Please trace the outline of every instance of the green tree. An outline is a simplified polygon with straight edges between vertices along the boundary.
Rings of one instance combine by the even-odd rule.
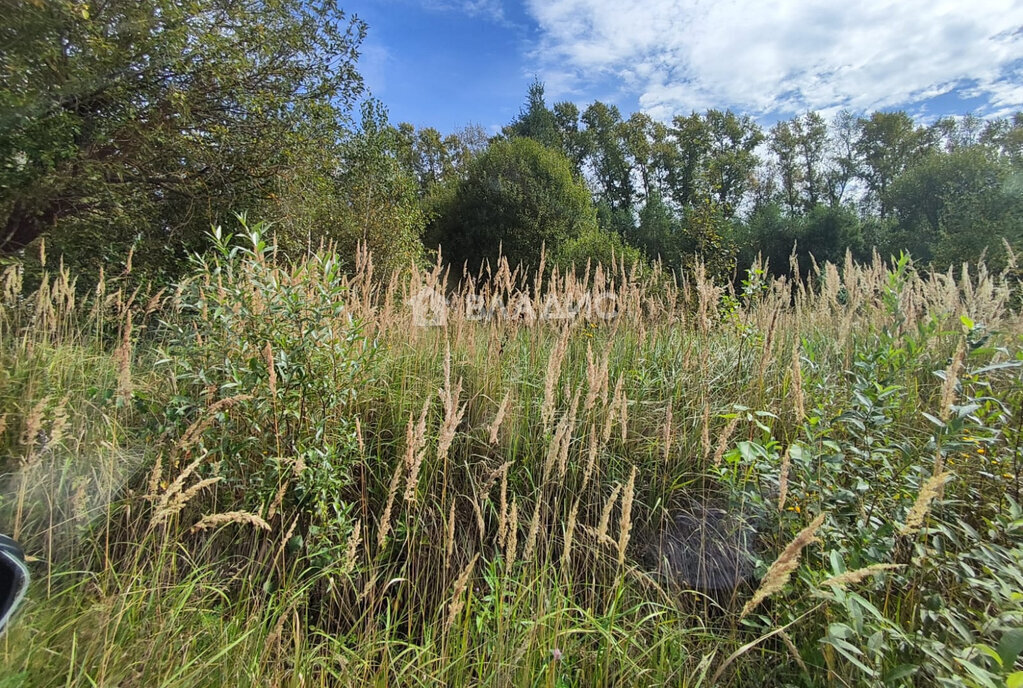
[[[631,210],[634,199],[634,192],[625,138],[625,129],[620,112],[616,106],[597,101],[586,108],[582,115],[582,120],[586,125],[590,140],[590,162],[597,189],[597,198],[605,203],[615,212]]]
[[[487,150],[470,162],[464,176],[449,185],[438,200],[428,236],[428,247],[433,248],[439,245],[448,261],[458,266],[466,263],[471,271],[478,269],[484,260],[495,261],[500,252],[514,265],[520,263],[529,268],[537,266],[543,243],[553,255],[564,242],[595,228],[596,220],[589,192],[579,179],[573,176],[570,162],[560,152],[545,147],[530,137],[493,142]]]
[[[54,243],[99,257],[142,236],[139,257],[153,259],[165,251],[176,254],[200,241],[204,232],[236,210],[272,207],[280,173],[331,151],[352,105],[363,89],[355,64],[365,25],[349,17],[331,0],[311,4],[302,0],[150,0],[112,0],[88,4],[74,0],[9,1],[0,28],[0,158],[7,163],[0,168],[0,253],[11,253],[50,233]]]
[[[892,208],[889,190],[895,179],[929,149],[930,143],[927,130],[917,126],[904,111],[892,112],[875,112],[867,119],[860,119],[856,150],[862,163],[860,174],[867,186],[870,199],[877,208],[882,220],[887,218]]]
[[[948,153],[932,151],[900,176],[892,185],[890,196],[897,223],[888,251],[907,250],[923,261],[934,260],[940,268],[965,261],[977,261],[983,253],[998,268],[1005,263],[1004,238],[1017,250],[1023,237],[1023,194],[1012,164],[986,147],[976,145],[955,148]]]
[[[698,113],[694,112],[687,116],[677,116],[673,119],[669,134],[674,146],[668,155],[664,156],[663,163],[669,196],[679,209],[684,209],[695,204],[702,194],[706,159],[710,149],[710,133],[705,120]]]
[[[520,112],[516,120],[504,128],[503,134],[509,138],[516,137],[526,137],[534,139],[543,145],[556,150],[562,150],[562,143],[557,120],[554,112],[547,107],[544,95],[545,88],[542,82],[534,81],[529,88],[526,105]]]
[[[705,116],[709,145],[707,157],[706,172],[710,189],[717,199],[717,207],[727,217],[733,216],[741,204],[752,183],[753,173],[759,162],[755,149],[765,138],[759,126],[748,116],[739,116],[731,111],[709,110]]]
[[[606,266],[617,265],[623,262],[628,269],[637,264],[644,265],[643,255],[638,249],[626,243],[619,234],[595,227],[585,231],[578,236],[567,240],[559,247],[555,255],[555,261],[563,270],[574,269],[580,274],[589,263],[591,270],[599,264]]]

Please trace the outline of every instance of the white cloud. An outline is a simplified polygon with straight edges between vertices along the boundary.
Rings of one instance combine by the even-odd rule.
[[[571,94],[612,80],[637,99],[644,110],[659,118],[710,107],[732,107],[755,113],[796,113],[807,109],[830,110],[847,107],[857,111],[913,104],[961,88],[990,99],[990,111],[1007,111],[1023,106],[1023,90],[1019,77],[1023,55],[1023,3],[1018,0],[783,0],[771,4],[760,0],[526,0],[527,8],[540,27],[540,41],[533,55],[552,95]]]
[[[438,11],[452,11],[463,12],[472,17],[479,17],[498,22],[505,22],[502,0],[425,0],[423,6],[427,9]]]

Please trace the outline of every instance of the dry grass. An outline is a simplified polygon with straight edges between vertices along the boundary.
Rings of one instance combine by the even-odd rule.
[[[770,280],[759,300],[739,301],[734,314],[722,313],[725,286],[713,283],[700,266],[680,276],[622,265],[527,276],[500,261],[490,273],[456,282],[439,266],[381,278],[365,254],[353,274],[336,278],[347,297],[335,318],[316,322],[330,342],[344,338],[350,321],[378,348],[369,383],[344,403],[324,410],[327,428],[352,427],[351,445],[319,466],[312,451],[327,444],[302,425],[313,404],[290,392],[295,353],[263,338],[249,347],[258,384],[237,388],[218,380],[196,393],[153,367],[162,333],[151,327],[154,318],[193,325],[214,317],[214,298],[188,312],[185,287],[168,300],[102,277],[96,293],[82,302],[66,270],[49,277],[26,299],[17,268],[0,274],[0,334],[6,362],[30,361],[0,411],[0,438],[21,473],[6,507],[18,533],[34,544],[54,535],[65,516],[45,506],[71,494],[78,523],[94,523],[73,562],[101,582],[61,599],[70,620],[60,625],[34,610],[25,623],[60,651],[81,646],[88,677],[78,680],[64,654],[59,661],[72,686],[92,682],[117,684],[242,684],[256,666],[271,684],[301,674],[309,684],[409,684],[419,675],[443,684],[523,684],[540,677],[552,685],[700,684],[716,657],[744,670],[736,682],[776,679],[770,662],[751,654],[750,614],[786,587],[810,611],[795,575],[821,528],[823,512],[792,537],[822,491],[781,446],[819,453],[825,426],[848,407],[853,395],[842,374],[873,337],[889,328],[896,339],[933,320],[957,326],[960,314],[1013,333],[1019,325],[1007,307],[1011,288],[997,276],[975,271],[967,276],[910,274],[894,298],[898,325],[885,298],[890,273],[884,263],[824,265],[809,279]],[[645,561],[659,525],[685,500],[718,499],[726,473],[751,494],[776,480],[780,493],[767,499],[778,556],[751,597],[718,601],[720,620],[703,618],[706,591],[674,591]],[[947,421],[972,363],[962,341],[937,345],[903,379],[906,399],[898,421],[912,443],[927,444],[918,410],[928,403]],[[115,449],[143,446],[147,462],[140,478],[100,507],[87,496],[101,470],[85,464],[103,442]],[[52,382],[36,358],[56,345],[88,348],[111,400],[98,417],[84,382]],[[439,327],[416,327],[408,302],[425,287],[445,293],[453,303],[504,304],[488,322],[453,307]],[[143,644],[142,599],[182,638],[197,635],[224,652],[184,656],[183,642],[159,635],[178,657]],[[615,320],[537,319],[550,298],[576,303],[601,292],[614,296]],[[321,473],[340,477],[333,533],[308,529]],[[948,477],[940,465],[905,516],[903,535],[919,533]],[[317,301],[313,267],[267,264],[267,279]],[[101,604],[112,604],[104,622],[130,616],[142,630],[130,635],[115,623],[107,639],[85,632]],[[826,579],[824,586],[849,586],[900,568],[881,562]],[[262,588],[234,590],[222,570],[236,559]],[[733,463],[739,441],[770,446],[769,461]],[[802,663],[798,644],[816,640],[792,627],[776,650]],[[7,665],[44,666],[38,641],[28,655],[4,649]],[[160,425],[158,407],[190,395],[188,413]],[[230,303],[228,278],[211,272],[195,280]],[[771,438],[738,407],[764,412]],[[252,296],[253,319],[274,305],[265,296]],[[243,355],[242,329],[235,343],[211,358]],[[62,462],[76,467],[45,485],[32,476],[63,471]],[[207,334],[196,327],[192,341],[207,356]],[[756,330],[753,347],[737,332],[735,322]],[[172,661],[208,671],[175,674]],[[943,382],[931,380],[931,363],[946,369]],[[59,444],[83,446],[79,463]],[[230,473],[231,461],[241,461],[246,473]],[[149,663],[124,660],[136,649]]]

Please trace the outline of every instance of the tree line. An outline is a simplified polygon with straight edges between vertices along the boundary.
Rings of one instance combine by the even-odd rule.
[[[658,121],[639,111],[626,117],[613,104],[546,103],[543,84],[533,83],[519,115],[494,137],[475,125],[451,134],[389,122],[385,106],[368,95],[356,67],[367,26],[332,0],[178,0],[81,2],[77,0],[9,0],[14,6],[0,30],[0,256],[27,256],[40,241],[86,272],[134,253],[138,267],[154,277],[174,278],[188,253],[204,248],[206,231],[241,211],[273,222],[285,254],[330,241],[349,262],[359,242],[367,245],[385,269],[440,255],[457,267],[477,268],[500,253],[527,266],[538,265],[542,245],[553,264],[619,259],[683,268],[698,258],[720,275],[732,275],[762,254],[777,269],[786,269],[793,250],[804,269],[815,259],[906,251],[939,269],[966,259],[1005,265],[1008,248],[1020,247],[1023,216],[1023,112],[1007,118],[945,117],[925,127],[904,112],[841,113],[830,121],[811,111],[765,128],[749,116],[715,108]]]

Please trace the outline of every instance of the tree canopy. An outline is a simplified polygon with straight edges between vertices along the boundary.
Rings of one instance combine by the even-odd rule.
[[[141,237],[149,257],[193,245],[206,229],[237,211],[249,209],[273,218],[282,178],[288,172],[330,154],[364,85],[355,65],[366,25],[346,15],[333,0],[311,3],[300,0],[114,0],[88,4],[63,0],[16,0],[0,26],[0,157],[7,163],[0,167],[0,253],[13,253],[46,233],[67,251],[112,251]]]

